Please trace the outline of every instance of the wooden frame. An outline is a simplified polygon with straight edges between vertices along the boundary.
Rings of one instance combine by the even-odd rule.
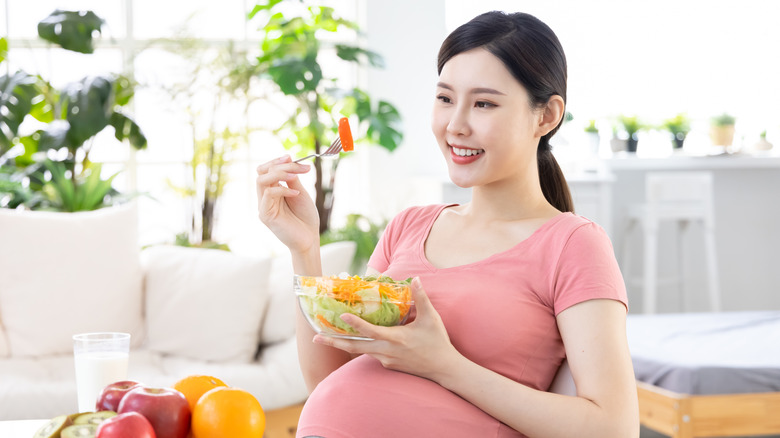
[[[303,408],[303,403],[298,404],[265,412],[266,418],[266,426],[264,438],[295,438],[296,434],[299,417]]]
[[[715,395],[692,395],[682,394],[667,390],[642,382],[637,382],[641,424],[658,432],[677,438],[740,436],[755,436],[780,434],[780,392]]]

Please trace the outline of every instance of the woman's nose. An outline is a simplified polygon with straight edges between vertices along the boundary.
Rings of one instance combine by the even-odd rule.
[[[456,109],[451,115],[447,128],[448,133],[455,135],[467,135],[470,133],[470,129],[467,111],[460,109]]]

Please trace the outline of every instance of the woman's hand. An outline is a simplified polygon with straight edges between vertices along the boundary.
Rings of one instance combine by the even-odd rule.
[[[403,326],[393,327],[384,327],[371,324],[354,315],[347,313],[340,315],[342,319],[364,336],[371,337],[374,341],[353,340],[317,335],[314,339],[315,343],[331,346],[345,351],[354,355],[367,354],[379,360],[385,368],[405,372],[436,381],[436,373],[442,372],[441,363],[452,363],[450,357],[459,356],[459,352],[453,347],[439,314],[433,307],[421,285],[419,278],[415,278],[412,283],[412,296],[415,303],[416,315],[415,320]]]
[[[301,183],[298,176],[309,171],[310,166],[306,164],[293,163],[289,156],[284,156],[258,166],[257,189],[259,218],[293,253],[304,253],[319,248],[319,216],[315,205]]]

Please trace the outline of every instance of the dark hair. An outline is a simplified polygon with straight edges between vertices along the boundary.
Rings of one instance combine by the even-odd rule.
[[[532,108],[538,108],[546,105],[552,96],[559,95],[566,103],[567,66],[564,52],[558,39],[550,27],[533,16],[525,13],[514,13],[508,14],[498,11],[492,11],[480,15],[454,30],[444,41],[438,54],[438,73],[440,74],[445,63],[458,54],[477,48],[484,48],[502,61],[507,68],[529,93]],[[562,124],[563,116],[558,125],[541,139],[537,148],[537,164],[542,191],[548,202],[561,211],[574,211],[570,192],[562,171],[552,153],[549,141]]]

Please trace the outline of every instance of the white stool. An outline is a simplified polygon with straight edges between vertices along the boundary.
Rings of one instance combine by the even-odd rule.
[[[715,239],[715,226],[713,206],[713,178],[711,172],[647,172],[645,180],[645,203],[629,206],[627,213],[627,223],[623,234],[622,265],[626,280],[630,282],[630,254],[628,238],[631,230],[637,223],[642,226],[644,245],[644,263],[641,282],[643,293],[643,313],[655,313],[657,297],[656,291],[657,287],[658,232],[661,221],[673,221],[677,223],[680,232],[679,241],[682,246],[684,234],[690,222],[699,222],[703,226],[709,298],[712,311],[720,311],[720,299],[717,269]],[[683,278],[685,271],[682,266],[684,250],[681,246],[679,260],[680,272],[678,281],[684,286]]]

